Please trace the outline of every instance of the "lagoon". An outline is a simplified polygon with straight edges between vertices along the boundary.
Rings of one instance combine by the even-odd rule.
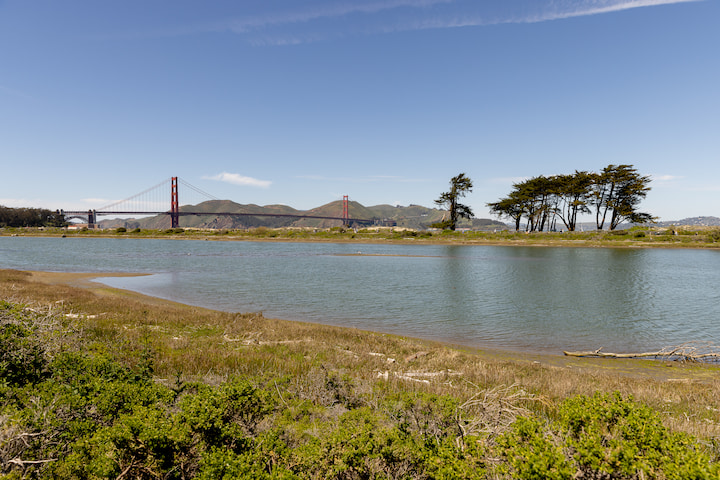
[[[558,354],[564,350],[647,351],[688,342],[720,343],[720,251],[708,250],[556,247],[301,243],[114,238],[72,238],[0,237],[0,268],[53,271],[90,272],[130,272],[150,274],[136,277],[102,277],[101,283],[184,303],[226,311],[262,311],[265,316],[351,327],[442,341],[473,347],[491,347],[521,351]]]

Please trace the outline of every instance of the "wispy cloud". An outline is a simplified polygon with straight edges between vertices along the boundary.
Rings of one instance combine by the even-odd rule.
[[[699,2],[705,0],[583,0],[579,1],[561,0],[544,0],[529,2],[505,2],[505,7],[492,9],[484,2],[456,2],[452,9],[435,12],[427,12],[423,15],[412,20],[397,23],[384,29],[387,33],[401,31],[489,26],[493,25],[510,24],[538,23],[587,16],[604,14],[632,9],[682,3]]]
[[[652,174],[650,176],[653,181],[662,182],[668,182],[681,179],[685,177],[681,176],[671,175],[664,175]]]
[[[304,23],[324,19],[334,19],[354,14],[363,14],[370,15],[403,7],[418,8],[426,8],[438,4],[451,4],[456,0],[396,0],[392,1],[359,2],[327,3],[309,7],[305,10],[290,11],[246,18],[239,18],[225,23],[217,24],[215,28],[231,30],[236,33],[244,33],[273,26],[280,25]]]
[[[253,44],[282,45],[313,42],[351,35],[362,35],[431,29],[439,29],[519,23],[535,23],[616,12],[632,9],[673,4],[696,2],[705,0],[537,0],[524,1],[508,0],[497,2],[470,0],[427,0],[349,1],[340,3],[328,0],[323,0],[291,9],[241,16],[206,25],[202,29],[218,32],[230,32],[244,36]]]
[[[267,188],[271,185],[272,181],[261,180],[241,175],[240,174],[223,172],[219,174],[210,176],[202,176],[203,179],[218,181],[235,185]]]
[[[517,22],[533,23],[563,19],[575,17],[603,14],[638,8],[659,6],[664,5],[705,1],[703,0],[588,0],[576,2],[569,1],[561,2],[558,6],[554,2],[550,2],[550,7],[546,11],[536,15],[518,19]]]
[[[367,30],[367,22],[371,23],[377,20],[377,16],[385,12],[403,8],[416,9],[424,9],[437,4],[451,4],[458,0],[423,0],[355,1],[337,2],[333,0],[304,1],[302,6],[282,9],[275,5],[269,5],[266,12],[260,11],[251,13],[223,12],[223,20],[199,22],[193,25],[166,27],[149,31],[131,33],[131,37],[142,37],[149,36],[172,37],[212,32],[217,33],[229,32],[244,36],[253,44],[285,45],[325,40],[332,36],[329,31],[333,26],[354,15],[362,15],[365,21],[362,30]]]
[[[254,11],[243,11],[242,3],[214,15],[222,20],[207,19],[192,25],[180,25],[133,36],[178,36],[208,33],[231,33],[245,38],[248,43],[256,45],[280,46],[325,41],[349,36],[370,35],[419,30],[486,26],[504,24],[535,23],[616,12],[625,10],[674,4],[701,2],[706,0],[504,0],[494,1],[482,0],[350,0],[339,2],[332,0],[311,0],[304,2],[289,2],[292,6],[283,8],[274,3]]]

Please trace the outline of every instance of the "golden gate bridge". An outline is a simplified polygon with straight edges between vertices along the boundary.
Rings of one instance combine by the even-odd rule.
[[[171,178],[132,196],[97,209],[83,210],[60,210],[60,214],[64,215],[66,220],[73,219],[84,220],[92,228],[97,222],[99,216],[123,216],[127,215],[140,216],[169,215],[171,228],[180,228],[180,217],[186,216],[269,217],[284,217],[302,219],[336,220],[342,221],[344,226],[349,226],[353,224],[366,225],[375,223],[375,219],[361,219],[351,218],[349,214],[349,199],[347,195],[343,195],[342,212],[339,216],[314,215],[281,213],[232,212],[193,211],[191,206],[181,208],[179,200],[179,185],[183,186],[196,196],[200,195],[201,201],[218,200],[217,198],[209,194],[177,177]],[[168,210],[167,206],[168,192],[170,201]]]

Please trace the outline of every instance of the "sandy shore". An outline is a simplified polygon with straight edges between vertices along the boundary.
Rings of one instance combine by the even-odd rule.
[[[33,280],[38,282],[52,285],[63,284],[72,286],[89,288],[90,287],[96,287],[100,284],[92,280],[102,277],[130,277],[148,275],[146,274],[124,273],[115,272],[113,273],[96,273],[74,272],[55,272],[31,271]]]

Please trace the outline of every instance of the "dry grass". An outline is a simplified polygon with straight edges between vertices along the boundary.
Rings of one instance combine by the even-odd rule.
[[[618,391],[663,412],[668,427],[717,442],[720,437],[720,368],[710,365],[694,365],[643,360],[585,359],[457,349],[442,344],[345,328],[269,319],[257,313],[226,313],[188,306],[88,285],[80,287],[24,272],[0,270],[0,298],[26,304],[34,308],[62,309],[76,325],[77,341],[93,348],[103,349],[130,365],[137,364],[143,352],[152,352],[155,360],[155,373],[161,381],[171,383],[178,378],[216,383],[238,374],[274,384],[278,392],[289,391],[321,403],[333,404],[341,394],[348,403],[361,394],[372,404],[372,395],[384,395],[410,391],[421,391],[454,396],[476,420],[476,429],[484,429],[482,415],[499,415],[505,425],[515,413],[528,409],[554,415],[557,403],[574,395]]]

